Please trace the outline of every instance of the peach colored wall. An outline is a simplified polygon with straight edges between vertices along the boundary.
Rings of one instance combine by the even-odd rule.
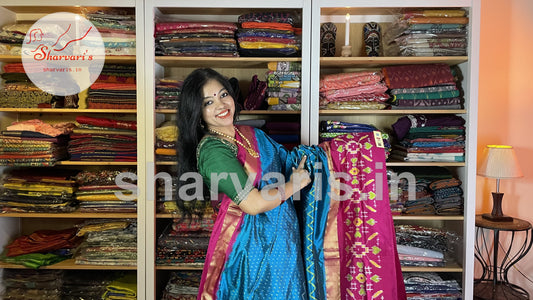
[[[533,223],[533,0],[482,0],[481,12],[479,98],[478,133],[478,158],[484,146],[488,144],[508,144],[514,147],[524,174],[523,178],[502,180],[499,190],[505,194],[503,201],[503,212],[508,215],[526,220]],[[533,281],[533,250],[508,273],[510,281],[526,288],[533,297],[533,284],[517,271],[524,273]],[[492,206],[490,192],[495,190],[496,184],[495,180],[477,176],[477,190],[476,213],[491,212]],[[502,242],[508,245],[508,239]]]

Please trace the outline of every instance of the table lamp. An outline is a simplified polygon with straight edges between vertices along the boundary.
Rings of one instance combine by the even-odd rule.
[[[493,204],[492,211],[489,215],[488,213],[482,215],[483,218],[494,222],[513,222],[513,217],[503,215],[502,204],[503,194],[499,190],[500,180],[503,179],[522,177],[523,175],[520,169],[513,147],[506,145],[487,145],[484,150],[481,162],[478,168],[478,175],[490,178],[496,178],[497,187],[496,188],[496,192],[492,192]]]

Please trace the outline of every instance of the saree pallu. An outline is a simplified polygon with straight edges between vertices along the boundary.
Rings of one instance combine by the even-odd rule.
[[[270,172],[282,172],[287,179],[293,167],[297,167],[303,155],[307,156],[305,166],[312,176],[312,184],[308,186],[275,209],[255,216],[246,215],[228,197],[224,196],[211,238],[197,299],[375,299],[406,299],[405,292],[396,246],[394,228],[391,217],[386,183],[385,152],[383,148],[377,148],[373,132],[356,133],[342,136],[316,146],[300,146],[289,151],[272,141],[261,131],[243,127],[239,130],[253,143],[254,147],[261,155],[259,159],[251,159],[241,147],[237,156],[241,163],[250,165],[258,171],[253,185],[260,189],[271,183],[263,181],[259,177]],[[330,181],[337,179],[336,172],[342,172],[349,177],[342,184],[354,193],[344,201],[336,201],[341,194],[341,182],[332,185]]]

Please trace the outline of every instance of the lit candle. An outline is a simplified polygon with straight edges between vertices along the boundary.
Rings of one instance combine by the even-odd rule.
[[[346,15],[346,19],[345,40],[345,44],[347,47],[350,43],[349,44],[350,28],[350,14],[348,13]]]

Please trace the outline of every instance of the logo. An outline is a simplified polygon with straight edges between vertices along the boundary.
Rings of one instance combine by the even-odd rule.
[[[33,83],[42,90],[54,95],[65,96],[77,94],[86,89],[97,79],[103,67],[105,60],[105,48],[103,40],[98,30],[92,23],[81,16],[73,13],[60,12],[48,15],[38,20],[26,34],[22,47],[22,61],[26,74]]]

